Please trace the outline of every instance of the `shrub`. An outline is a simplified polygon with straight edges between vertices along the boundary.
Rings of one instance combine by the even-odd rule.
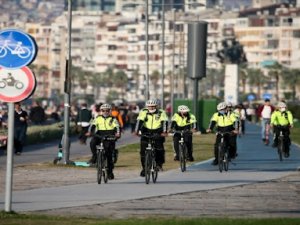
[[[62,136],[63,132],[63,128],[60,127],[61,123],[56,123],[54,124],[48,125],[30,126],[28,127],[27,134],[27,138],[26,143],[27,145],[34,144],[42,143],[54,140],[60,139]],[[70,125],[70,135],[74,135],[75,131],[74,126]]]

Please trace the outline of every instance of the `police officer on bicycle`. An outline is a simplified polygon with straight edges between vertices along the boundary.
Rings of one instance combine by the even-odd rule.
[[[165,137],[167,134],[168,120],[167,115],[164,110],[158,108],[158,103],[156,99],[152,100],[148,100],[146,103],[146,108],[142,109],[139,113],[137,120],[135,131],[136,135],[147,133],[157,134],[159,136],[155,140],[156,158],[156,162],[159,168],[162,169],[162,166],[165,161],[165,151],[164,147]],[[145,161],[145,153],[148,143],[148,138],[142,136],[140,144],[140,157],[142,168],[142,172],[141,170],[140,176],[144,177],[145,175],[144,165]]]
[[[184,130],[187,131],[191,131],[191,132],[187,133],[189,132],[184,133],[184,141],[187,148],[188,154],[188,158],[186,158],[190,161],[194,161],[193,155],[192,142],[192,132],[196,132],[197,128],[197,123],[196,118],[191,112],[190,114],[190,109],[185,105],[181,105],[179,106],[178,107],[178,112],[174,113],[174,114],[171,119],[171,130],[180,131]],[[173,137],[173,142],[175,153],[174,161],[178,161],[179,159],[179,141],[181,137],[180,133],[175,133]]]
[[[96,134],[101,136],[108,135],[113,135],[117,138],[120,138],[120,127],[118,122],[117,119],[111,116],[111,105],[107,104],[102,104],[100,108],[101,114],[96,117],[93,122],[88,131],[87,136],[90,136],[91,133],[94,129]],[[104,144],[104,148],[106,149],[108,164],[108,178],[110,179],[114,179],[113,169],[114,167],[113,158],[112,156],[115,149],[115,144],[116,140],[105,140],[103,144]],[[96,146],[99,145],[101,140],[96,136],[95,136],[91,139],[90,146],[92,154],[92,157],[89,162],[92,164],[95,164],[97,159],[97,150]]]
[[[293,126],[293,117],[292,113],[288,110],[287,109],[287,104],[283,102],[279,102],[278,105],[278,110],[276,110],[272,113],[271,118],[271,127],[276,127],[276,129],[274,129],[274,138],[272,147],[277,147],[278,143],[278,138],[281,130],[283,134],[283,136],[285,136],[288,143],[286,144],[287,148],[285,153],[285,157],[289,157],[289,147],[291,143],[290,136],[289,138],[290,132],[290,128],[294,127]]]
[[[217,111],[219,112],[214,113],[212,117],[210,122],[209,127],[206,131],[207,131],[207,133],[211,132],[216,125],[217,127],[217,131],[220,132],[233,132],[233,134],[237,134],[238,132],[238,126],[236,116],[232,113],[228,112],[227,105],[225,102],[222,102],[217,105]],[[234,158],[235,156],[235,136],[233,135],[227,135],[226,141],[229,146],[229,158]],[[216,137],[216,141],[214,147],[214,154],[215,158],[213,162],[212,161],[212,165],[217,165],[218,163],[218,146],[221,140],[221,135],[217,135]]]

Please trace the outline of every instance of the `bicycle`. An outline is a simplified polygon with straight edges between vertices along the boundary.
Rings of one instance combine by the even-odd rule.
[[[145,183],[148,184],[149,184],[151,175],[152,175],[152,179],[153,183],[156,183],[158,175],[158,170],[156,162],[156,154],[154,146],[155,137],[156,139],[159,135],[157,134],[149,133],[147,134],[142,134],[141,136],[146,138],[149,139],[148,145],[145,152]]]
[[[278,138],[278,146],[277,146],[279,158],[280,161],[283,161],[283,154],[286,156],[284,157],[288,157],[288,151],[287,140],[286,136],[283,133],[282,127],[278,127],[279,130],[280,128],[280,132]]]
[[[176,134],[176,133],[180,134],[179,147],[179,153],[178,151],[179,157],[180,167],[182,172],[185,172],[186,170],[187,153],[187,147],[184,141],[184,134],[190,134],[192,133],[188,130],[182,130],[180,131],[175,131],[172,133]]]
[[[97,171],[97,180],[98,184],[101,184],[102,178],[103,177],[104,182],[107,183],[108,179],[108,162],[106,154],[106,150],[104,147],[104,141],[115,141],[116,139],[116,137],[112,135],[102,135],[94,134],[94,136],[98,137],[100,140],[100,144],[96,146],[97,152],[97,161],[96,165]]]
[[[224,139],[225,139],[226,135],[230,135],[233,133],[229,132],[217,132],[217,135],[221,135],[221,140],[219,144],[218,145],[218,161],[219,171],[222,172],[223,170],[228,171],[229,167],[229,157],[228,146]]]

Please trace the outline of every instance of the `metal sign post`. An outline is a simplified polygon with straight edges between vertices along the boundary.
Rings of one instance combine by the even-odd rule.
[[[28,65],[35,59],[37,52],[37,47],[34,39],[30,36],[22,31],[15,29],[7,29],[0,31],[0,100],[4,102],[8,102],[9,109],[8,114],[8,126],[7,149],[7,162],[5,198],[5,212],[11,212],[13,173],[13,164],[14,142],[14,126],[15,122],[14,113],[14,103],[21,101],[31,96],[35,89],[36,85],[36,80],[34,75],[29,68],[25,67]]]
[[[7,162],[6,177],[5,196],[5,211],[10,213],[11,209],[12,195],[13,167],[13,154],[14,142],[13,144],[14,138],[13,140],[14,132],[14,103],[9,103],[8,106],[8,131],[7,150]]]

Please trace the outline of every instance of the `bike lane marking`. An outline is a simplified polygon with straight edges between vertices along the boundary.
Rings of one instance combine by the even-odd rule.
[[[31,95],[34,91],[36,86],[36,80],[34,75],[28,67],[22,67],[24,68],[13,70],[12,70],[4,68],[0,68],[0,100],[6,102],[18,102],[23,100],[31,96]]]

